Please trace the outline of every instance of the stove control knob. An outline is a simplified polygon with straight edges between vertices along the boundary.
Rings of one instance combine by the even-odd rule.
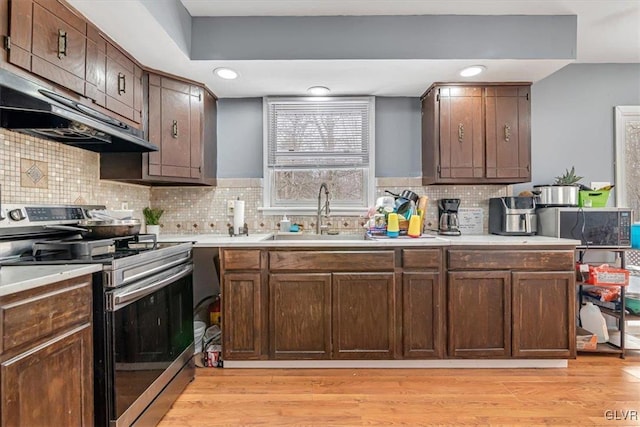
[[[6,218],[5,213],[3,209],[0,209],[0,221],[5,219]]]
[[[9,211],[9,216],[12,220],[16,221],[20,221],[25,219],[26,218],[26,214],[23,209],[16,209]]]

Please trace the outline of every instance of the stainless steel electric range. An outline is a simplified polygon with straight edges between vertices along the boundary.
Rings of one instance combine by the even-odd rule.
[[[103,270],[93,275],[94,365],[95,426],[156,425],[187,384],[194,378],[195,368],[192,359],[194,351],[193,318],[192,243],[158,243],[153,235],[138,234],[130,236],[95,240],[83,239],[78,232],[60,231],[55,226],[77,224],[79,220],[86,219],[94,206],[44,206],[4,205],[0,211],[0,254],[2,264],[21,265],[66,264],[102,264]]]

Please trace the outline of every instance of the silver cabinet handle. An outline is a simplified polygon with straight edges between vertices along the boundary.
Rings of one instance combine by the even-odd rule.
[[[172,129],[172,136],[173,138],[177,138],[178,136],[178,122],[175,120],[173,120]]]
[[[505,123],[504,128],[504,138],[505,142],[509,142],[511,134],[511,129],[509,125]]]
[[[118,73],[118,94],[121,95],[121,94],[126,93],[126,77],[124,74],[120,73]]]
[[[60,60],[63,56],[66,57],[67,55],[67,32],[61,29],[58,29],[58,48],[57,55]]]
[[[463,142],[464,136],[464,125],[461,123],[459,123],[458,128],[458,140],[461,144]]]

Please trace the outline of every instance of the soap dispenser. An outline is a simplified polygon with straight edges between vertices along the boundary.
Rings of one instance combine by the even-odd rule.
[[[291,223],[290,221],[285,214],[281,220],[280,223],[280,232],[290,232]]]

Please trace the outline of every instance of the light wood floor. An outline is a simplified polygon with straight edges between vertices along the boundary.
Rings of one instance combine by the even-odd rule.
[[[564,369],[296,369],[232,369],[198,368],[195,379],[186,389],[160,423],[160,427],[201,426],[336,426],[405,425],[409,426],[432,425],[479,425],[532,426],[537,425],[616,426],[640,425],[640,352],[631,352],[624,361],[614,355],[581,354]]]

